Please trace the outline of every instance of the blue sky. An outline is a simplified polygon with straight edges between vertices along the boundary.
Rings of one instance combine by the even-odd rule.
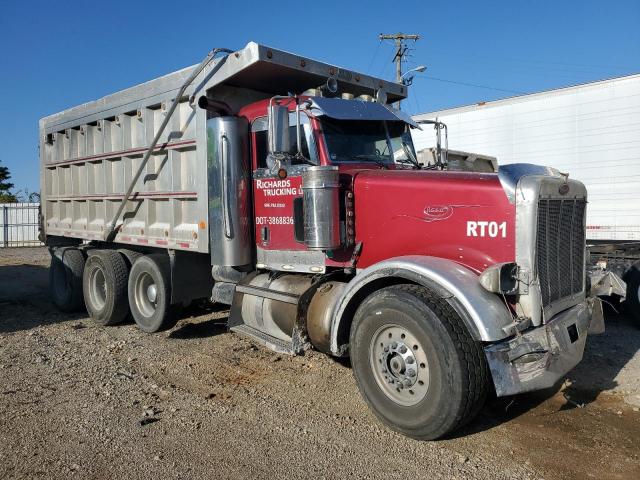
[[[359,71],[392,79],[394,75],[392,43],[378,41],[378,33],[417,33],[424,37],[415,44],[406,68],[426,63],[428,70],[414,81],[411,96],[403,105],[404,110],[415,113],[531,92],[640,72],[640,0],[454,1],[354,2],[326,0],[319,2],[274,2],[154,1],[65,2],[5,0],[0,7],[0,41],[3,48],[0,58],[0,144],[0,160],[10,168],[16,188],[38,191],[38,118],[199,62],[209,49],[220,46],[237,49],[252,40]]]

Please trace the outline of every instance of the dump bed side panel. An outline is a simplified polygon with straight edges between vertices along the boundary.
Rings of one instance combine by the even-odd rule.
[[[187,69],[142,85],[43,119],[40,126],[41,184],[45,234],[93,240],[102,239],[106,227],[113,219],[129,185],[161,124],[180,85],[191,69]],[[188,98],[182,98],[135,187],[121,218],[115,242],[203,252],[208,252],[207,164],[206,159],[206,112],[189,103]]]

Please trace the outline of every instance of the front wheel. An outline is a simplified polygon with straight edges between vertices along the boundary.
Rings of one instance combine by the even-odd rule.
[[[484,403],[488,382],[488,369],[481,345],[471,337],[459,316],[446,301],[424,287],[413,285],[397,285],[379,290],[365,299],[356,312],[350,335],[350,352],[354,375],[362,395],[377,416],[392,429],[416,439],[430,440],[439,438],[462,426],[474,417]]]

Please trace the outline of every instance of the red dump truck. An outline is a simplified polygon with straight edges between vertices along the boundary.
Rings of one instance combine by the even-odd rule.
[[[503,396],[550,387],[581,360],[588,331],[603,327],[597,304],[585,295],[585,187],[580,183],[533,165],[510,165],[495,173],[450,171],[443,163],[424,168],[417,162],[409,130],[421,127],[391,104],[407,97],[405,86],[253,43],[240,50],[215,49],[199,64],[40,120],[42,215],[41,234],[52,254],[50,273],[52,299],[63,311],[85,308],[99,325],[115,325],[131,315],[141,330],[151,333],[174,326],[181,306],[200,298],[230,306],[228,328],[276,351],[298,354],[312,347],[333,356],[349,356],[361,394],[378,417],[391,428],[417,439],[436,439],[472,420],[490,389]]]

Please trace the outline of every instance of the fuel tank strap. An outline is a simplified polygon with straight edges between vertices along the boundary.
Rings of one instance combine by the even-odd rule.
[[[268,289],[266,288],[248,285],[236,285],[236,292],[274,300],[286,303],[297,305],[299,300],[299,295]]]

